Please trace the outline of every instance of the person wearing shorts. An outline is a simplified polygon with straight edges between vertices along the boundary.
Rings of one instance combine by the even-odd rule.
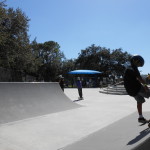
[[[128,94],[129,95],[133,97],[137,102],[137,110],[139,115],[138,122],[142,123],[146,122],[146,119],[143,117],[142,106],[145,101],[145,98],[149,98],[150,96],[150,91],[146,83],[142,78],[138,69],[138,67],[142,67],[144,64],[144,58],[139,55],[136,55],[132,56],[130,63],[132,64],[126,68],[124,76],[124,86]]]

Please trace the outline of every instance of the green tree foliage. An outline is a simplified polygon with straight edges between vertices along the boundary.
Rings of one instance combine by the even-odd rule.
[[[1,2],[0,9],[0,54],[0,66],[6,68],[14,70],[24,71],[28,70],[32,60],[32,54],[30,48],[29,37],[27,33],[28,31],[28,23],[29,19],[28,18],[19,8],[15,10],[11,9],[13,8],[6,9],[4,4],[2,3]]]
[[[68,59],[70,60],[66,59],[62,62],[62,66],[61,69],[59,73],[66,77],[67,79],[69,76],[67,73],[71,71],[76,69],[75,66],[75,61],[77,60],[73,59]]]
[[[37,73],[40,77],[42,79],[46,81],[54,81],[56,77],[59,73],[61,69],[62,64],[62,60],[65,59],[64,54],[60,51],[60,47],[58,43],[53,41],[48,41],[44,43],[37,43],[35,39],[32,43],[32,52],[34,56],[34,64],[37,69],[36,68]]]
[[[105,67],[108,63],[110,59],[110,50],[105,48],[106,47],[95,46],[94,44],[88,47],[84,50],[81,50],[81,53],[76,61],[76,68],[85,69],[89,69],[102,71],[103,70],[104,72],[104,65]]]
[[[29,24],[28,26],[28,24],[30,20],[28,18],[19,8],[15,10],[12,8],[6,8],[5,1],[4,2],[0,2],[0,67],[23,72],[34,75],[43,79],[46,81],[54,81],[55,78],[59,73],[62,69],[62,60],[65,59],[64,54],[60,51],[60,47],[58,43],[53,41],[49,41],[42,43],[37,43],[35,38],[30,44],[28,33]]]
[[[125,68],[121,65],[128,61],[131,57],[131,55],[126,52],[122,52],[124,51],[120,48],[118,49],[116,49],[112,51],[111,56],[110,67],[110,71],[108,72],[113,72],[118,75],[122,75],[124,74],[124,70]]]
[[[100,47],[98,47],[93,44],[94,45],[92,45],[84,50],[81,50],[81,54],[79,54],[79,56],[76,61],[76,64],[75,65],[77,69],[92,69],[90,68],[97,70],[99,70],[98,65],[99,67],[100,57],[98,57],[98,52],[100,51]]]
[[[132,56],[126,52],[123,52],[121,48],[114,50],[111,51],[111,50],[104,47],[96,46],[94,44],[84,49],[86,50],[81,50],[81,52],[75,63],[76,68],[79,69],[86,69],[97,70],[102,72],[105,74],[109,74],[113,73],[120,76],[121,75],[123,75],[123,71],[124,69],[123,64]]]

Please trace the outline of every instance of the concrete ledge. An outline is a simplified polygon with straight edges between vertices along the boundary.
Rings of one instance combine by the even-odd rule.
[[[141,125],[137,122],[137,117],[138,117],[137,113],[134,113],[106,127],[99,131],[92,134],[85,138],[64,148],[62,149],[65,150],[149,150],[150,146],[150,129],[149,129],[147,124],[143,126],[139,126]],[[150,112],[145,112],[144,115],[146,118],[150,118]]]

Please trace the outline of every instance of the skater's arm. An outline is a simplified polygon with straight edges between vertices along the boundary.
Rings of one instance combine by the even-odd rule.
[[[137,76],[137,78],[140,82],[141,83],[144,85],[146,85],[146,83],[141,76]]]
[[[141,76],[138,76],[137,78],[144,87],[147,92],[149,89],[146,83]]]
[[[144,87],[147,87],[146,81],[142,79],[144,78],[141,77],[141,75],[137,67],[135,67],[134,70],[135,71],[135,75],[140,82]]]

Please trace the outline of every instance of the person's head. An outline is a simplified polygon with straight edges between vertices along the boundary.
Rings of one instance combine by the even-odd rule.
[[[59,75],[59,78],[63,78],[63,76],[61,75]]]
[[[77,77],[77,80],[80,80],[80,77]]]
[[[142,67],[144,64],[144,60],[142,56],[138,55],[134,55],[133,57],[132,55],[131,61],[131,65],[133,65],[137,67]]]
[[[59,75],[59,79],[62,80],[65,78],[61,75]]]

